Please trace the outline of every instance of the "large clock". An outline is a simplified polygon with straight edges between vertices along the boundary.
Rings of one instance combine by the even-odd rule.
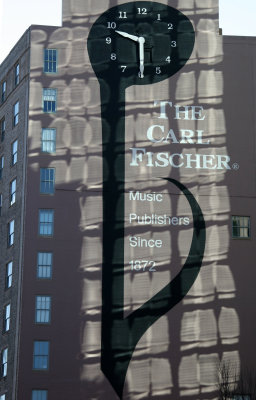
[[[192,24],[188,18],[178,10],[163,4],[149,1],[139,1],[124,4],[111,8],[99,17],[92,27],[88,40],[88,49],[92,66],[97,76],[107,81],[126,80],[125,87],[135,84],[145,84],[158,82],[174,74],[183,67],[189,58],[194,46],[194,30]]]

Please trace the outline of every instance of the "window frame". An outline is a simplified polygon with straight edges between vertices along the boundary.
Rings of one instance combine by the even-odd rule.
[[[47,400],[48,396],[48,390],[46,389],[32,389],[32,400]]]
[[[51,252],[41,251],[37,253],[37,278],[40,279],[52,279],[53,256],[53,253]],[[50,261],[50,263],[46,263],[48,261]],[[42,263],[44,262],[45,260],[45,263]]]
[[[7,333],[10,329],[11,311],[11,304],[10,302],[4,306],[3,321],[3,333]]]
[[[251,239],[251,220],[250,216],[246,215],[232,215],[231,222],[232,239],[248,240]],[[247,225],[243,222],[244,223],[240,224],[241,219],[247,219],[248,223]],[[235,222],[238,218],[239,220],[239,224],[235,226],[234,222]],[[248,231],[248,235],[241,234],[241,232],[245,232],[246,230]],[[236,229],[238,233],[239,231],[239,234],[235,234],[234,232]]]
[[[7,263],[6,264],[5,282],[5,288],[6,290],[12,287],[13,275],[13,260],[12,260]],[[11,273],[8,272],[11,271]]]
[[[41,152],[44,153],[51,154],[55,154],[56,152],[56,128],[42,128],[41,135]],[[44,138],[44,133],[45,135],[50,134],[48,135],[53,134],[54,138]],[[54,149],[50,151],[45,149],[49,149],[50,148]]]
[[[14,245],[15,235],[15,220],[14,218],[10,220],[7,225],[7,246],[10,247]],[[13,226],[13,229],[10,228]]]
[[[14,70],[14,81],[15,87],[19,85],[20,81],[20,65],[18,61],[15,65]]]
[[[0,126],[1,142],[3,142],[4,141],[6,129],[6,121],[4,116],[0,121]]]
[[[44,237],[52,237],[54,233],[54,209],[39,209],[39,223],[38,230],[39,236]],[[41,214],[48,212],[49,215],[52,215],[52,221],[41,221]],[[50,230],[51,232],[47,234],[45,233],[41,233],[41,231],[47,231],[48,233],[48,227],[50,227]]]
[[[44,73],[49,74],[56,74],[58,69],[58,50],[56,49],[46,49],[45,47],[43,55],[43,67]],[[49,52],[55,52],[55,62],[54,60],[50,60]],[[53,66],[53,70],[51,71],[50,72],[49,68],[51,64]],[[48,52],[48,54],[45,53]]]
[[[56,113],[57,111],[57,89],[53,88],[43,88],[43,103],[42,105],[44,114],[45,113]],[[53,99],[47,99],[48,96],[48,98],[53,97]],[[51,94],[50,95],[50,90],[53,93]],[[47,92],[48,90],[48,94]]]
[[[10,206],[14,205],[16,202],[17,185],[17,179],[16,177],[10,181],[10,189],[9,196],[10,202]],[[13,185],[15,183],[15,187],[13,190]]]
[[[19,99],[13,106],[13,125],[14,127],[18,125],[19,121]]]
[[[55,192],[55,168],[40,168],[40,194],[49,195],[53,195]]]
[[[2,215],[2,211],[3,201],[3,196],[1,192],[0,195],[0,217]]]
[[[5,378],[7,376],[8,364],[8,347],[6,347],[2,349],[1,354],[1,378]]]
[[[36,295],[35,298],[35,323],[38,324],[49,325],[51,322],[51,296],[49,295]]]
[[[2,179],[4,166],[4,155],[0,155],[0,180]]]
[[[35,340],[33,343],[33,370],[44,371],[45,371],[49,370],[49,366],[50,346],[50,342],[45,340]],[[47,351],[46,353],[40,352],[36,353],[36,351],[39,349],[36,349],[37,344],[39,346],[43,344],[47,344]],[[43,367],[43,365],[46,365],[46,367]]]
[[[6,101],[7,89],[7,82],[5,79],[3,82],[2,80],[1,87],[1,103],[4,103]]]
[[[17,164],[18,158],[18,139],[16,138],[11,144],[11,166],[15,166],[13,165]],[[14,147],[16,144],[16,148]]]

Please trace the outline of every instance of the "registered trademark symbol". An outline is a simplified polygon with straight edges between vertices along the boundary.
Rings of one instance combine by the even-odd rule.
[[[232,169],[237,170],[239,169],[239,164],[238,163],[234,163],[232,166]]]

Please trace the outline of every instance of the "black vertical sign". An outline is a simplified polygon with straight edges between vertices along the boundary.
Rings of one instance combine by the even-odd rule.
[[[164,178],[170,184],[177,186],[187,199],[193,213],[193,235],[189,253],[186,262],[178,275],[161,290],[134,312],[124,318],[124,260],[125,168],[125,95],[126,88],[132,85],[154,84],[170,77],[184,66],[191,55],[194,45],[195,33],[192,25],[188,18],[178,10],[160,3],[145,1],[139,1],[124,4],[111,8],[101,15],[92,26],[88,39],[88,50],[91,63],[100,84],[102,128],[103,164],[103,255],[102,278],[102,339],[101,362],[102,371],[108,379],[119,397],[122,398],[123,387],[128,367],[137,343],[148,328],[173,307],[185,296],[193,284],[199,272],[203,258],[205,243],[205,223],[200,207],[191,192],[179,182],[170,178]],[[143,37],[145,59],[141,56],[142,52],[137,39]]]

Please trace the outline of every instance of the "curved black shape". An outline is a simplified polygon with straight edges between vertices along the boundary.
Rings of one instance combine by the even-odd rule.
[[[127,369],[137,342],[146,330],[162,315],[175,305],[182,298],[180,286],[182,282],[185,286],[182,292],[187,290],[184,275],[178,277],[139,309],[128,317],[123,319],[124,277],[124,226],[125,204],[124,200],[125,180],[125,89],[132,85],[149,85],[160,82],[172,76],[183,68],[191,56],[195,41],[195,32],[192,24],[188,17],[176,9],[164,4],[152,1],[134,1],[115,6],[105,11],[92,25],[87,41],[89,58],[100,85],[102,129],[103,185],[103,254],[102,277],[102,334],[101,367],[103,372],[111,383],[117,394],[121,398]],[[144,37],[147,43],[149,59],[145,63],[144,79],[138,78],[138,44],[115,33],[116,28],[122,31]],[[187,189],[176,181],[170,180],[182,190]],[[118,17],[119,13],[127,13],[127,19]],[[193,239],[193,252],[197,245],[197,239]],[[148,10],[145,14],[139,13],[139,8]],[[111,57],[111,51],[116,55],[116,60]],[[155,72],[161,66],[161,75]],[[189,198],[191,192],[184,192]],[[185,270],[190,274],[193,268]],[[162,15],[158,23],[157,15]],[[111,38],[111,46],[106,44]],[[176,42],[176,46],[172,47],[172,41]],[[197,214],[196,204],[192,202]],[[123,63],[126,67],[124,72],[122,67]],[[172,58],[169,63],[166,58]],[[201,262],[199,256],[196,262]],[[170,30],[172,23],[174,28]]]
[[[184,298],[195,281],[201,268],[205,247],[206,234],[205,233],[205,221],[200,207],[192,193],[182,184],[176,180],[169,178],[163,178],[178,187],[186,197],[192,210],[193,218],[193,235],[189,253],[186,261],[182,269],[176,277],[154,296],[146,302],[138,309],[124,319],[118,318],[118,314],[113,314],[112,326],[111,335],[112,349],[108,349],[104,348],[104,340],[103,338],[102,361],[102,369],[112,385],[121,400],[127,370],[134,351],[138,342],[147,329]]]

